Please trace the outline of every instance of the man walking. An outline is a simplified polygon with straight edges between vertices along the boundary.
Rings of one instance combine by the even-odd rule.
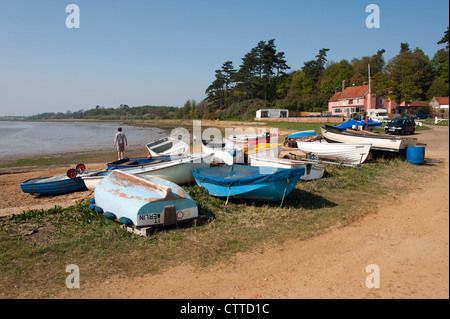
[[[115,136],[114,145],[116,147],[117,147],[118,156],[118,160],[124,159],[124,154],[125,146],[127,146],[127,140],[126,135],[122,132],[122,128],[120,127],[119,126],[118,131]]]

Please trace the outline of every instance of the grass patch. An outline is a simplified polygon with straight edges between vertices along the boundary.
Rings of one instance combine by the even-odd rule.
[[[301,240],[320,235],[331,228],[345,226],[371,213],[376,213],[378,205],[388,202],[393,203],[402,193],[413,190],[417,181],[431,179],[436,167],[429,165],[412,165],[405,162],[403,158],[379,158],[359,169],[329,165],[322,179],[299,183],[280,208],[278,203],[249,202],[232,198],[225,207],[225,200],[210,196],[205,189],[195,186],[184,187],[196,202],[202,214],[207,215],[207,221],[198,227],[175,227],[157,231],[151,236],[145,238],[133,235],[121,229],[118,223],[109,220],[89,210],[89,198],[63,210],[59,205],[47,210],[32,210],[0,219],[0,297],[13,298],[19,295],[24,297],[41,298],[65,289],[66,265],[73,264],[79,265],[83,282],[98,282],[112,275],[135,276],[156,273],[175,265],[190,264],[199,267],[206,267],[218,262],[232,262],[232,257],[239,252],[262,251],[266,245],[279,245],[285,241],[293,239]]]
[[[423,120],[422,123],[427,125],[438,126],[444,126],[448,127],[449,125],[449,120],[441,121],[437,123],[435,123],[435,119],[426,119],[428,120]]]

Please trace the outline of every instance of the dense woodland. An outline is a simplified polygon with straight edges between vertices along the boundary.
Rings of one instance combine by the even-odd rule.
[[[249,120],[254,118],[256,110],[263,108],[284,108],[297,112],[321,112],[327,110],[329,99],[341,85],[343,80],[348,80],[351,85],[359,85],[368,80],[368,65],[370,64],[372,80],[372,91],[380,96],[389,96],[398,103],[404,101],[419,100],[428,101],[435,96],[449,96],[449,28],[437,43],[444,46],[430,58],[419,48],[411,49],[408,43],[401,43],[398,54],[386,62],[384,58],[385,49],[381,49],[369,56],[336,62],[327,60],[328,48],[321,49],[314,58],[308,61],[298,70],[294,70],[287,63],[284,52],[278,51],[274,40],[261,41],[242,58],[238,67],[235,67],[233,61],[225,61],[221,67],[215,71],[215,79],[205,90],[206,98],[200,102],[188,100],[183,107],[145,106],[133,107],[123,104],[116,108],[107,108],[99,106],[86,111],[59,113],[43,113],[34,116],[30,119],[99,119],[103,120],[144,119],[212,119]]]

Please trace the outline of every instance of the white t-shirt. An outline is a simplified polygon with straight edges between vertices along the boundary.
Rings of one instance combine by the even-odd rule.
[[[117,144],[120,145],[125,145],[125,134],[122,132],[117,132],[116,134]]]

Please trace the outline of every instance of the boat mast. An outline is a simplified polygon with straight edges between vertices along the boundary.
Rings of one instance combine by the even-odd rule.
[[[371,83],[370,68],[370,64],[368,64],[368,76],[369,80],[368,78],[369,84],[369,99],[368,108],[370,111],[371,107]]]

